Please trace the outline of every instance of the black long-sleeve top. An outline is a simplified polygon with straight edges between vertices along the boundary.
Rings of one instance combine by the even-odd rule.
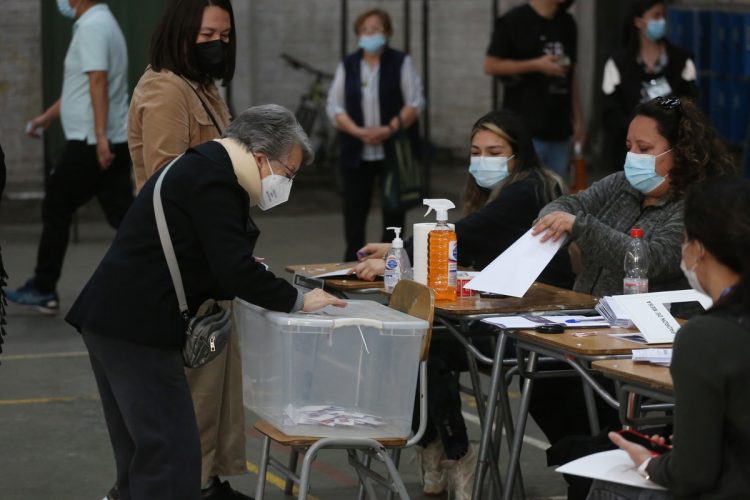
[[[534,173],[526,178],[511,184],[504,188],[495,199],[489,202],[476,212],[458,220],[455,224],[458,246],[458,260],[460,265],[482,270],[531,228],[540,211],[544,206],[544,185],[542,179]],[[568,254],[562,249],[539,276],[538,281],[568,289],[572,287],[575,277],[572,270]],[[407,245],[407,249],[411,255],[411,245]]]
[[[750,328],[741,325],[733,316],[717,311],[712,311],[691,320],[676,333],[671,369],[675,393],[675,410],[673,450],[650,461],[647,470],[652,480],[666,487],[679,499],[744,499],[750,497]]]

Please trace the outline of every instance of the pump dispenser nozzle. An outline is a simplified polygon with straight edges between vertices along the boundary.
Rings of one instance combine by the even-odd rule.
[[[429,207],[425,214],[425,218],[433,209],[436,213],[436,220],[440,222],[447,222],[448,218],[447,216],[448,210],[456,208],[454,204],[450,200],[446,199],[423,199],[423,204]]]
[[[393,230],[395,234],[395,237],[392,242],[392,248],[403,248],[403,241],[400,237],[400,235],[402,228],[400,227],[387,227],[388,230]]]

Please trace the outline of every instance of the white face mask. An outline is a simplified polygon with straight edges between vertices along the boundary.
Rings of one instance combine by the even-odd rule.
[[[474,177],[478,185],[487,189],[491,189],[508,177],[509,173],[508,161],[516,155],[511,155],[510,157],[498,156],[494,157],[484,156],[471,156],[469,171]]]
[[[57,0],[57,4],[59,12],[64,16],[72,19],[75,18],[77,7],[71,7],[68,0]]]
[[[697,260],[692,269],[688,269],[685,263],[684,258],[684,253],[687,243],[682,243],[682,251],[683,257],[681,260],[680,267],[688,281],[690,287],[699,292],[705,295],[709,295],[703,288],[698,279],[697,274],[695,270],[698,265]]]
[[[258,203],[258,207],[264,211],[274,207],[287,201],[289,197],[292,185],[292,180],[284,176],[280,175],[274,174],[269,160],[266,158],[271,175],[265,177],[261,179],[261,197]]]

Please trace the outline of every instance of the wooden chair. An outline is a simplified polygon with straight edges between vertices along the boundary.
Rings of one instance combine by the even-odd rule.
[[[299,485],[298,500],[306,499],[309,490],[311,466],[318,452],[324,448],[347,450],[349,463],[355,469],[361,485],[360,498],[378,499],[372,483],[381,484],[389,490],[388,497],[397,494],[402,500],[408,500],[409,496],[397,470],[400,450],[413,446],[420,441],[426,428],[427,414],[427,363],[434,311],[434,293],[430,288],[413,281],[401,280],[394,289],[389,303],[389,307],[426,321],[430,325],[422,343],[419,370],[419,427],[417,432],[408,439],[400,438],[387,439],[349,438],[325,438],[287,435],[266,421],[257,421],[253,427],[264,435],[255,499],[260,500],[264,498],[266,475],[269,464],[286,479],[286,493],[291,495],[293,484]],[[290,448],[291,453],[288,465],[270,456],[271,440]],[[370,468],[372,458],[379,459],[385,466],[388,474],[384,477]],[[304,452],[303,464],[299,476],[296,471],[300,452]]]

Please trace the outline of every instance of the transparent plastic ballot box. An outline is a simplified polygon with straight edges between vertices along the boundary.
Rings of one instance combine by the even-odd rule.
[[[346,308],[327,307],[314,313],[280,313],[267,310],[235,298],[233,311],[236,330],[240,336],[243,376],[243,396],[245,406],[286,434],[325,437],[409,437],[416,393],[421,344],[429,326],[427,322],[392,309],[373,301],[349,300]]]

